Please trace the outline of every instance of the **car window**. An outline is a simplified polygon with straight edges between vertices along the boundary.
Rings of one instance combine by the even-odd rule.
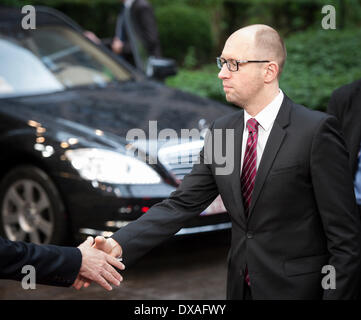
[[[35,94],[62,90],[85,85],[93,85],[106,86],[108,82],[129,80],[132,76],[128,71],[81,35],[71,29],[61,26],[48,26],[46,27],[39,27],[35,30],[26,32],[20,31],[12,35],[6,34],[0,30],[0,97]]]
[[[5,39],[0,38],[0,97],[12,96],[21,94],[25,95],[30,94],[37,94],[63,90],[64,87],[39,59],[31,51],[20,46]]]

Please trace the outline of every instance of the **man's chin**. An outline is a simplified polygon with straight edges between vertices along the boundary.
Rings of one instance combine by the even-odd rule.
[[[226,100],[228,103],[235,104],[236,102],[236,100],[232,94],[226,92],[225,95]]]
[[[227,101],[227,102],[232,103],[233,103],[232,95],[230,93],[226,92],[225,93],[225,97]]]
[[[234,106],[238,107],[242,109],[244,109],[244,105],[241,103],[230,94],[227,94],[226,92],[225,97],[227,102],[234,105]]]

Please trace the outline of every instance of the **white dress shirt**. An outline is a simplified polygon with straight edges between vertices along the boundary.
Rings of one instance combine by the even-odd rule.
[[[257,154],[257,161],[256,165],[258,170],[259,165],[270,133],[280,108],[283,101],[284,95],[281,89],[279,93],[270,103],[260,112],[254,117],[259,124],[258,129]],[[248,137],[248,133],[247,122],[251,117],[244,109],[244,128],[242,144],[241,169],[242,170],[245,151]]]

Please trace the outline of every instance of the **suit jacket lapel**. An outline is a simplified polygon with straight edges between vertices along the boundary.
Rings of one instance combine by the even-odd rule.
[[[234,126],[234,132],[235,136],[234,141],[235,144],[234,149],[234,157],[233,161],[234,165],[234,169],[231,175],[231,184],[234,198],[235,202],[237,208],[240,208],[240,215],[241,219],[245,222],[244,208],[243,203],[243,199],[241,191],[240,174],[240,163],[242,148],[242,143],[244,127],[244,111],[242,110],[240,116]]]
[[[279,149],[287,132],[283,129],[289,124],[290,118],[289,120],[292,102],[285,94],[284,99],[269,136],[267,141],[257,173],[255,181],[249,213],[248,219],[249,219],[263,187],[265,181],[276,157]]]

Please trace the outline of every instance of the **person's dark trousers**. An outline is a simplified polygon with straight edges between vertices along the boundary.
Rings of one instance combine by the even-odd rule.
[[[251,289],[249,285],[246,282],[244,285],[244,291],[243,300],[253,300],[252,295]]]

